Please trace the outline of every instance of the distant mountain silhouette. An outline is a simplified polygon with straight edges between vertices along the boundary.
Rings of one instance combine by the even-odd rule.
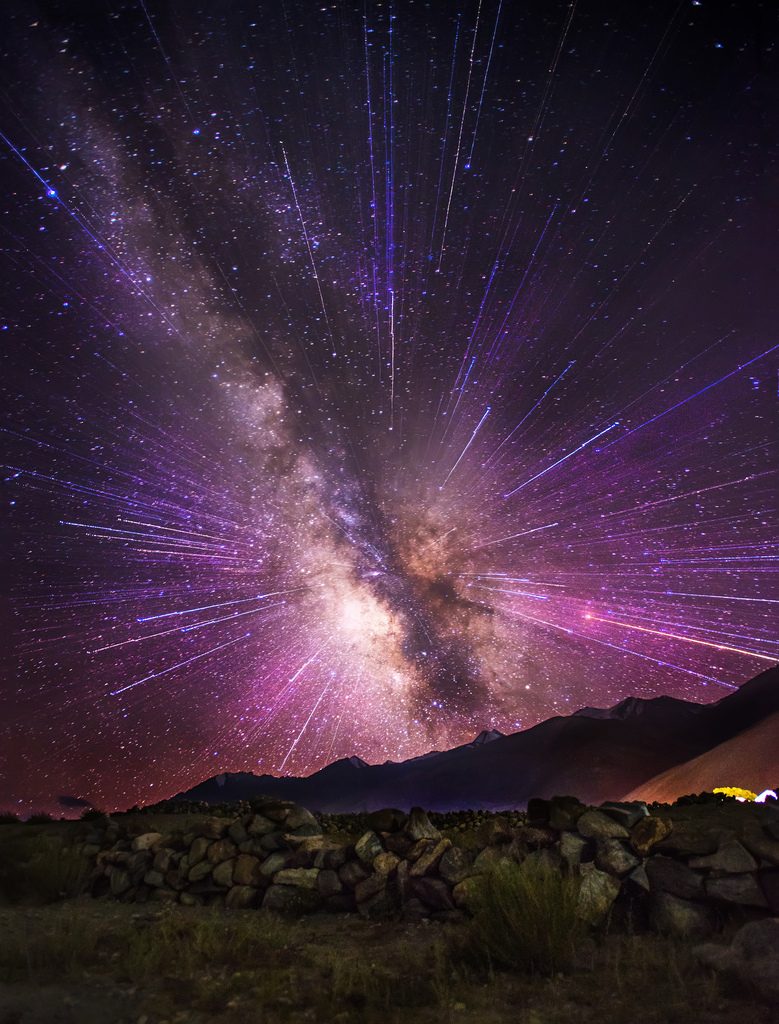
[[[585,708],[568,717],[555,717],[527,730],[509,735],[486,729],[472,742],[445,752],[435,752],[403,762],[369,765],[357,757],[341,759],[306,778],[258,776],[248,773],[223,774],[200,784],[173,799],[223,803],[265,795],[293,800],[317,811],[334,813],[371,810],[389,806],[406,809],[416,804],[438,811],[467,808],[503,809],[524,807],[530,798],[572,793],[585,802],[598,803],[642,791],[642,785],[711,751],[710,777],[723,785],[748,785],[754,774],[747,772],[750,743],[759,739],[761,772],[779,782],[779,736],[771,743],[779,718],[779,667],[766,671],[716,703],[703,705],[667,697],[650,699],[628,698],[610,709]],[[677,777],[684,792],[697,791],[693,780],[705,777],[680,771]],[[721,782],[716,769],[717,749],[721,745],[736,758],[723,765]],[[671,777],[661,790],[670,800],[682,794]],[[749,778],[739,777],[739,762]]]

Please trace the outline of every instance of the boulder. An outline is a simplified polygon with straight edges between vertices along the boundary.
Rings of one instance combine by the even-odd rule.
[[[769,907],[765,896],[754,874],[742,874],[708,878],[705,884],[706,894],[711,899],[737,905],[764,908]]]
[[[708,869],[717,874],[737,874],[756,870],[758,865],[754,858],[744,846],[735,839],[726,839],[713,854],[693,858],[689,860],[689,866],[694,869]]]
[[[378,855],[384,851],[383,847],[379,838],[374,831],[367,831],[359,838],[355,844],[355,853],[361,862],[369,866]]]
[[[742,925],[729,946],[711,943],[693,948],[693,955],[706,967],[734,977],[768,1003],[779,1005],[779,918],[771,918]]]
[[[158,845],[162,841],[163,837],[161,833],[157,832],[149,832],[135,837],[132,842],[132,852],[138,852],[147,851]]]
[[[153,888],[162,888],[166,886],[165,878],[162,872],[153,869],[144,875],[144,883]]]
[[[630,830],[630,841],[633,848],[639,856],[647,856],[653,847],[671,834],[673,827],[670,821],[653,815],[648,815],[640,819]]]
[[[438,865],[438,871],[441,877],[451,885],[456,885],[468,876],[472,870],[472,858],[466,851],[458,847],[451,846],[443,852]]]
[[[397,855],[387,851],[383,851],[373,860],[373,870],[378,874],[388,876],[396,869],[400,859]]]
[[[633,827],[643,818],[649,815],[647,806],[643,801],[615,802],[608,801],[600,805],[600,810],[629,830]]]
[[[131,889],[131,880],[128,872],[122,868],[114,866],[110,870],[110,891],[112,896],[116,897],[124,894]]]
[[[770,912],[775,915],[779,915],[779,870],[773,870],[769,869],[760,871],[758,875],[760,885],[767,902]]]
[[[744,833],[741,838],[744,846],[755,857],[762,861],[775,866],[779,866],[779,840],[773,838],[758,827]]]
[[[226,832],[229,825],[228,821],[224,819],[215,818],[211,818],[201,823],[197,827],[197,836],[211,840],[221,838]]]
[[[190,868],[187,877],[190,882],[199,882],[211,875],[212,867],[211,863],[206,860],[202,860]]]
[[[670,893],[661,891],[652,894],[650,905],[650,921],[655,931],[681,938],[702,936],[710,933],[714,926],[714,914],[711,907],[705,904],[680,898]]]
[[[435,866],[443,855],[451,846],[451,841],[447,838],[443,838],[433,845],[419,856],[412,864],[410,871],[410,877],[420,877],[429,873]]]
[[[602,811],[590,809],[584,812],[578,820],[577,825],[577,830],[583,837],[600,839],[609,838],[625,839],[629,838],[629,831]]]
[[[588,845],[588,840],[573,832],[566,831],[561,833],[559,843],[559,850],[562,860],[570,870],[576,867],[581,863],[585,851]]]
[[[258,858],[244,854],[240,854],[236,859],[233,875],[233,881],[235,886],[249,886],[256,887],[262,884],[266,880],[261,871],[261,863]]]
[[[694,872],[683,863],[665,856],[658,855],[649,858],[645,865],[652,892],[661,891],[683,899],[693,899],[703,896],[703,878]]]
[[[596,867],[613,875],[621,876],[627,874],[640,864],[639,859],[629,851],[625,845],[618,839],[605,838],[597,840],[595,862]]]
[[[215,884],[224,887],[230,887],[233,883],[233,876],[235,861],[236,860],[232,859],[219,862],[213,869],[212,877]]]
[[[375,874],[361,881],[355,886],[354,893],[358,905],[384,891],[387,885],[387,880],[386,876]]]
[[[238,847],[243,842],[249,838],[247,831],[243,823],[239,818],[228,827],[227,835],[232,842]]]
[[[727,839],[733,838],[733,830],[716,825],[708,825],[696,820],[679,820],[674,822],[671,833],[665,838],[656,844],[657,851],[683,857],[703,856],[714,853],[722,843]]]
[[[204,837],[196,837],[193,841],[189,849],[188,855],[188,862],[190,867],[195,865],[204,860],[212,841]]]
[[[486,846],[490,846],[510,843],[513,838],[513,832],[506,818],[502,816],[494,816],[489,818],[481,824],[477,830],[477,839],[480,845]]]
[[[319,872],[319,869],[313,868],[288,868],[277,872],[273,877],[273,881],[275,885],[286,885],[293,886],[304,889],[316,889]]]
[[[580,884],[578,896],[577,915],[583,920],[591,924],[597,924],[604,920],[610,910],[620,891],[620,881],[613,876],[596,868],[594,864],[588,863],[582,865],[580,871]]]
[[[528,803],[527,808],[527,819],[530,824],[546,825],[550,822],[551,808],[551,801],[539,798],[531,798]]]
[[[338,874],[343,884],[352,889],[359,883],[368,877],[369,873],[368,869],[359,861],[349,861],[339,869]]]
[[[385,832],[389,833],[401,831],[405,826],[407,821],[407,817],[406,813],[400,810],[392,808],[387,808],[372,812],[367,817],[367,823],[370,829],[376,832]]]
[[[291,858],[288,852],[277,851],[267,856],[262,862],[260,868],[260,873],[267,878],[272,876],[289,865]]]
[[[549,826],[556,831],[571,831],[575,830],[577,822],[587,808],[577,798],[568,796],[553,797],[549,802],[548,819]]]
[[[411,810],[404,829],[405,833],[412,839],[416,841],[423,839],[440,839],[440,832],[431,823],[426,812],[421,807],[414,807]]]
[[[261,837],[273,832],[277,829],[277,825],[272,821],[261,814],[254,814],[250,820],[246,828],[248,835],[254,837]]]
[[[441,878],[425,877],[415,877],[410,880],[410,892],[426,906],[433,910],[453,910],[455,906],[449,886]]]
[[[452,899],[454,903],[458,908],[473,911],[478,903],[482,889],[483,881],[479,876],[472,875],[467,877],[455,885],[452,890]]]
[[[507,848],[495,847],[488,847],[480,852],[476,857],[472,866],[472,870],[475,874],[484,873],[491,870],[500,863],[512,862],[512,858],[506,852]]]
[[[207,856],[208,861],[213,865],[229,860],[235,857],[237,853],[237,846],[230,840],[225,838],[215,841],[208,847]]]
[[[246,909],[255,907],[259,904],[260,898],[260,893],[258,889],[254,887],[246,885],[234,885],[228,892],[226,896],[225,903],[226,907],[230,909]]]

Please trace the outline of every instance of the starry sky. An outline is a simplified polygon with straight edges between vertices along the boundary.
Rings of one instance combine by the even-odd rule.
[[[62,794],[111,809],[157,800],[224,770],[306,775],[343,756],[397,760],[468,741],[484,728],[515,731],[586,705],[608,706],[629,695],[713,701],[779,660],[776,624],[779,319],[775,4],[763,3],[482,0],[359,2],[161,0],[7,0],[0,11],[0,372],[3,478],[0,805],[21,811],[56,808]]]

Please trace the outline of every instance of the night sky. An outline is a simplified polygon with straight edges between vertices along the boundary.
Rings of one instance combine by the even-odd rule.
[[[713,701],[779,660],[776,624],[779,321],[776,24],[775,3],[474,0],[387,3],[181,0],[5,2],[0,9],[0,205],[3,512],[2,703],[0,710],[0,804],[21,812],[54,808],[63,794],[109,809],[157,800],[226,769],[306,775],[343,756],[395,761],[470,740],[484,727],[512,732],[586,705],[608,706],[629,695]]]

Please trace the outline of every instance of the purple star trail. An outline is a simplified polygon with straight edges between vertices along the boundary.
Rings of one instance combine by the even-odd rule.
[[[486,727],[512,732],[579,707],[663,694],[708,703],[779,660],[777,523],[779,319],[775,122],[777,32],[772,4],[551,2],[225,3],[118,0],[108,6],[21,0],[3,5],[0,107],[4,561],[0,789],[11,810],[45,809],[53,793],[74,794],[108,810],[156,800],[224,770],[307,775],[340,756],[398,760],[467,741]]]

